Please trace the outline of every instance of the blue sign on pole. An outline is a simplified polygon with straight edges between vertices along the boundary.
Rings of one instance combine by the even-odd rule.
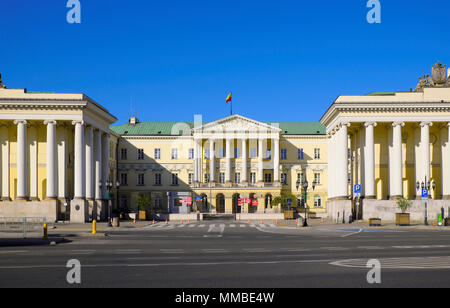
[[[293,199],[289,198],[287,200],[287,205],[290,206],[292,205],[292,200]]]
[[[422,189],[422,199],[428,199],[428,195],[429,195],[428,189]]]
[[[361,185],[357,184],[358,185],[355,185],[354,189],[354,193],[356,194],[360,194],[361,192]]]
[[[200,197],[196,197],[195,201],[196,200],[198,202],[202,201],[202,198]]]

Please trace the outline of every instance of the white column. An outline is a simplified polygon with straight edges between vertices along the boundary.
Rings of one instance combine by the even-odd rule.
[[[248,161],[247,154],[247,142],[246,138],[242,138],[241,142],[242,142],[241,152],[242,154],[242,163],[241,178],[241,182],[245,184],[246,183],[248,182],[248,174],[247,159]]]
[[[34,201],[38,201],[38,190],[37,192],[38,186],[37,178],[38,158],[38,153],[37,130],[37,125],[30,125],[28,129],[28,133],[29,155],[29,194],[30,200]]]
[[[94,200],[95,195],[94,184],[94,154],[93,145],[94,147],[93,140],[93,126],[88,126],[85,131],[86,153],[86,198],[89,200]]]
[[[53,200],[57,198],[56,185],[56,125],[56,121],[44,121],[44,125],[47,125],[47,138],[46,142],[47,146],[47,158],[46,167],[47,175],[46,196],[46,200]]]
[[[209,142],[209,146],[210,146],[209,150],[210,160],[210,181],[212,182],[216,182],[216,173],[215,160],[216,162],[215,154],[215,150],[214,145],[215,147],[215,141],[214,139],[210,139]]]
[[[232,151],[231,145],[232,139],[228,138],[226,140],[226,162],[225,181],[228,183],[232,182],[232,173],[231,169]]]
[[[28,196],[27,195],[27,162],[26,158],[27,154],[26,145],[27,127],[27,121],[23,120],[17,120],[13,122],[17,127],[17,195],[16,200],[26,200]]]
[[[85,199],[85,153],[84,130],[84,126],[85,126],[83,121],[73,121],[72,124],[75,125],[75,134],[74,165],[74,179],[75,183],[74,187],[75,199]]]
[[[421,124],[420,122],[421,132],[421,137],[422,159],[422,180],[420,181],[424,181],[426,176],[426,180],[429,181],[430,179],[430,145],[429,128],[433,125],[432,122],[422,122]]]
[[[66,186],[67,178],[67,156],[66,158],[67,152],[66,148],[67,142],[67,129],[65,125],[61,125],[57,130],[57,150],[58,154],[57,155],[58,165],[57,169],[58,187],[57,189],[58,193],[58,198],[61,200],[65,200],[67,197],[67,184]]]
[[[95,167],[95,179],[94,183],[95,193],[95,200],[102,200],[103,196],[101,187],[102,177],[102,148],[101,133],[99,130],[95,130],[94,135],[94,145]]]
[[[447,131],[447,143],[442,142],[442,148],[441,146],[442,152],[441,151],[442,165],[442,177],[441,175],[442,183],[442,191],[443,199],[448,200],[450,200],[450,122],[448,123],[447,123],[441,135],[441,140],[444,140],[443,136],[445,136],[445,131]]]
[[[272,138],[273,146],[273,154],[274,174],[274,183],[279,183],[280,181],[280,151],[279,144],[280,140],[277,138],[273,139]]]
[[[106,184],[108,181],[112,181],[112,179],[109,179],[109,136],[107,133],[103,133],[102,140],[102,189],[103,197],[106,198],[107,194],[107,188]]]
[[[3,125],[0,127],[1,149],[1,156],[2,174],[1,172],[2,190],[1,199],[4,201],[10,201],[9,193],[9,135],[9,128],[7,125]]]
[[[259,140],[258,138],[258,169],[257,182],[259,183],[263,183],[264,181],[264,177],[263,173],[264,168],[263,163],[264,156],[263,149],[263,143],[264,139],[260,138]]]
[[[392,177],[389,182],[390,184],[390,197],[393,199],[398,198],[403,196],[403,174],[402,151],[402,128],[405,124],[402,122],[395,122],[392,124],[393,128],[393,143],[392,156],[389,160],[390,166],[391,171],[392,169]]]
[[[329,199],[334,198],[335,178],[334,179],[335,168],[334,157],[335,159],[334,140],[334,133],[332,130],[329,134],[328,141],[328,197]]]
[[[374,128],[378,124],[374,122],[365,123],[365,162],[364,166],[365,182],[365,199],[375,199],[375,158],[374,135]]]
[[[337,181],[336,182],[337,193],[336,197],[342,199],[348,199],[348,130],[349,124],[345,123],[340,125],[341,126],[338,132],[337,144],[336,153],[337,157],[336,172]]]
[[[194,141],[194,183],[195,183],[199,182],[198,169],[198,141],[196,138]]]

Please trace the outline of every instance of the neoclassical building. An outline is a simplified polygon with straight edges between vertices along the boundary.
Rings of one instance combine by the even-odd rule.
[[[199,115],[191,122],[140,122],[132,116],[127,124],[112,125],[118,120],[102,106],[83,94],[34,93],[21,89],[7,89],[0,79],[0,186],[1,192],[0,217],[45,217],[49,220],[66,219],[76,222],[107,218],[111,209],[136,212],[138,197],[149,195],[155,211],[163,214],[196,212],[224,214],[247,213],[272,214],[280,211],[279,207],[271,207],[271,200],[281,194],[290,195],[291,206],[303,206],[305,202],[302,188],[304,181],[309,183],[306,203],[310,212],[336,219],[365,219],[377,217],[392,221],[397,211],[396,200],[402,197],[413,200],[412,220],[424,219],[424,204],[421,199],[421,187],[430,185],[431,190],[427,205],[430,218],[450,206],[450,80],[445,66],[438,62],[432,69],[432,74],[421,77],[416,88],[408,92],[375,92],[367,95],[339,96],[317,123],[288,122],[265,123],[239,115],[234,115],[205,124]],[[361,195],[356,197],[353,187],[361,184]]]
[[[328,214],[334,218],[351,213],[364,218],[379,217],[391,220],[396,212],[395,200],[402,197],[412,200],[421,200],[422,186],[429,183],[431,188],[429,205],[430,214],[434,217],[443,207],[447,210],[450,205],[450,153],[449,149],[450,101],[450,79],[445,66],[439,63],[432,67],[432,75],[422,76],[415,90],[407,92],[376,92],[368,95],[346,96],[339,96],[326,112],[320,121],[326,127],[329,151],[336,154],[329,157]],[[415,201],[412,211],[412,219],[422,219],[424,215],[423,202]],[[362,189],[358,207],[356,207],[353,188],[355,184],[360,184]]]
[[[65,94],[29,92],[24,89],[7,89],[0,81],[0,146],[1,168],[0,186],[1,190],[0,217],[45,217],[49,221],[68,218],[75,222],[84,222],[98,215],[106,218],[106,183],[111,180],[115,184],[116,171],[115,150],[118,137],[108,127],[117,120],[107,110],[90,98],[82,94]]]
[[[319,214],[324,214],[326,210],[328,173],[327,166],[328,155],[325,128],[319,123],[264,123],[238,115],[234,115],[205,124],[198,116],[194,122],[178,123],[140,123],[134,118],[127,124],[112,127],[113,131],[121,136],[118,147],[119,157],[118,173],[121,185],[119,191],[119,203],[122,208],[136,209],[136,200],[139,195],[149,193],[158,210],[173,213],[185,213],[198,210],[205,213],[231,214],[238,213],[272,213],[280,210],[271,207],[270,203],[273,198],[285,193],[293,196],[292,206],[303,205],[302,192],[302,184],[306,180],[310,183],[307,201],[310,211]],[[239,199],[250,199],[252,204],[239,205]],[[185,204],[185,200],[193,200],[192,204]],[[311,187],[314,181],[316,185],[314,191]]]

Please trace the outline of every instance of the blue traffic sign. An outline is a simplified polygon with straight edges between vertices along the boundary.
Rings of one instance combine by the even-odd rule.
[[[354,193],[356,194],[360,194],[361,192],[361,185],[358,184],[354,186]]]
[[[427,199],[429,195],[429,193],[427,189],[422,189],[422,199]]]
[[[287,205],[290,206],[292,205],[292,200],[293,199],[289,198],[287,200]]]

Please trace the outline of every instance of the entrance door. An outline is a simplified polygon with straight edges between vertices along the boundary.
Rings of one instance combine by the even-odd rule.
[[[217,213],[225,213],[225,198],[223,194],[218,194],[216,198],[216,209]]]
[[[238,213],[237,214],[241,213],[241,205],[240,207],[238,203],[240,196],[239,194],[234,194],[233,197],[233,214],[234,214]]]

